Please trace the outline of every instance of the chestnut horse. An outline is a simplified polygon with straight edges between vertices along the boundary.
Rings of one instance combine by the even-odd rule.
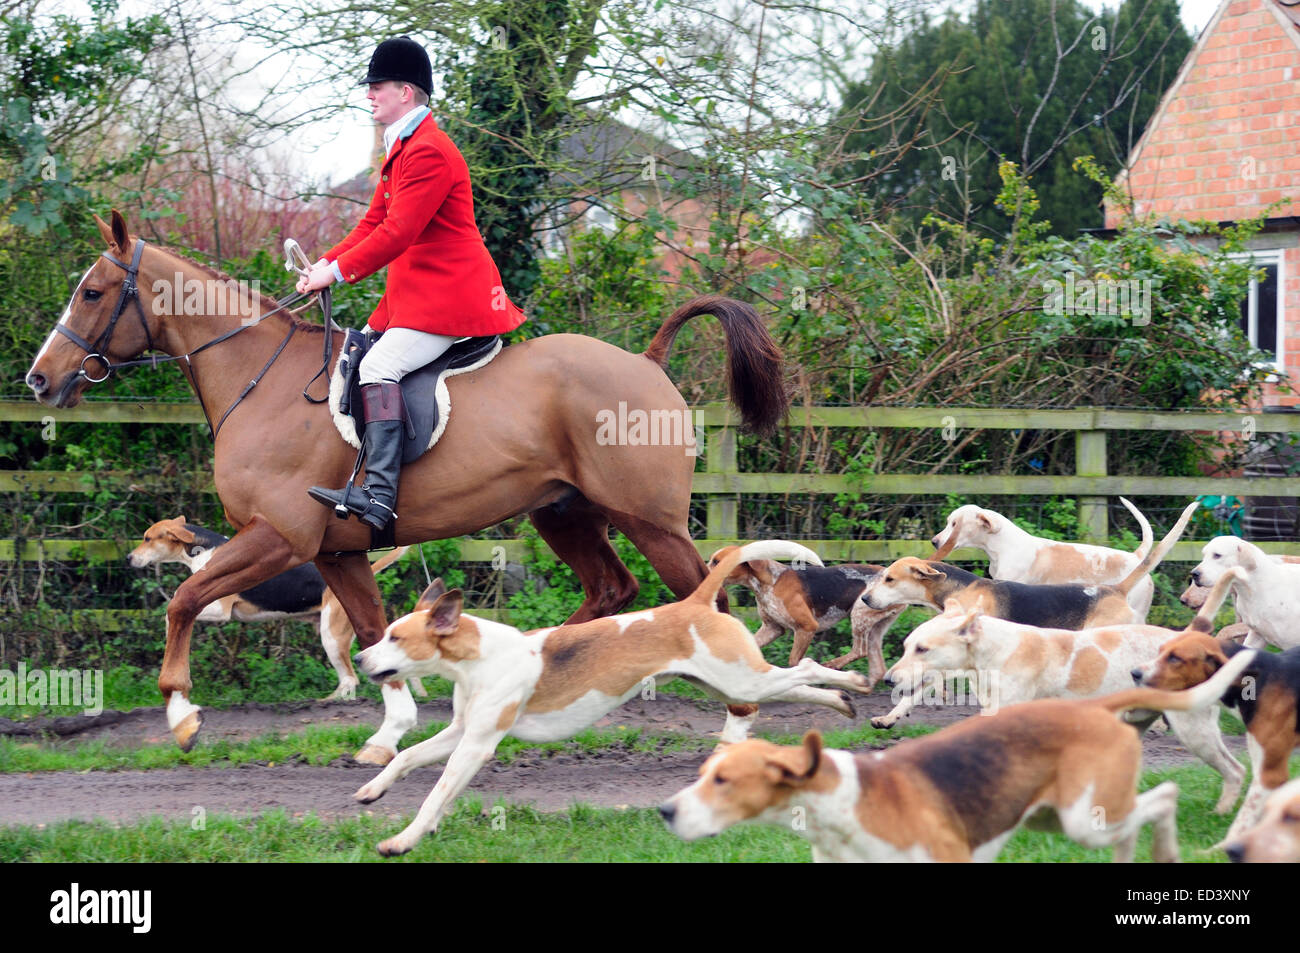
[[[622,405],[690,426],[689,409],[663,369],[679,327],[696,315],[713,314],[725,328],[731,397],[748,428],[768,433],[788,409],[779,352],[752,307],[718,295],[694,299],[668,317],[644,354],[632,354],[591,337],[557,333],[509,346],[484,368],[449,380],[453,413],[438,445],[402,470],[395,537],[399,546],[473,533],[519,514],[527,514],[542,537],[580,578],[586,597],[569,623],[622,611],[637,594],[637,583],[609,545],[610,524],[628,536],[679,599],[691,594],[707,572],[686,531],[694,457],[685,447],[612,440],[608,422]],[[208,604],[312,559],[343,605],[363,647],[381,639],[387,621],[366,554],[370,530],[356,520],[341,521],[305,492],[310,485],[342,486],[356,457],[338,433],[326,405],[309,403],[300,393],[321,364],[324,329],[275,310],[275,302],[259,298],[260,321],[243,314],[175,313],[211,309],[212,295],[191,294],[191,282],[224,283],[225,277],[132,236],[116,210],[109,225],[95,217],[108,248],[81,279],[63,316],[38,353],[26,379],[40,403],[57,408],[76,406],[88,385],[152,348],[176,359],[215,429],[214,481],[227,518],[239,532],[204,567],[181,584],[168,607],[166,645],[159,682],[173,736],[184,751],[194,746],[203,718],[190,699],[189,650],[194,617]],[[384,684],[385,718],[356,758],[383,765],[395,756],[399,740],[416,722],[416,706],[405,683]],[[241,392],[262,367],[265,376],[240,400]]]

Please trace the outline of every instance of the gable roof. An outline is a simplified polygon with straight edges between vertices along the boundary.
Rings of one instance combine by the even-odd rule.
[[[1223,164],[1223,152],[1255,156],[1259,148],[1242,146],[1246,131],[1258,132],[1258,100],[1271,100],[1270,121],[1285,114],[1293,127],[1300,117],[1292,103],[1282,103],[1283,113],[1277,112],[1277,99],[1294,98],[1292,83],[1300,87],[1300,0],[1221,0],[1164,94],[1115,181],[1135,192],[1129,180],[1140,169],[1149,186],[1149,173],[1168,178],[1175,170],[1199,165],[1207,149],[1217,153],[1216,161]],[[1254,87],[1243,81],[1243,72],[1270,69],[1282,79],[1271,89],[1268,81]],[[1249,51],[1230,45],[1244,41],[1234,31],[1250,32],[1244,43],[1272,48],[1265,52]],[[1275,147],[1264,148],[1275,159]],[[1162,200],[1168,192],[1155,192]]]

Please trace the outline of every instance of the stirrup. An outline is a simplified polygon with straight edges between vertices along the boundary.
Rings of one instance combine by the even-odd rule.
[[[337,517],[345,520],[352,515],[376,529],[381,529],[391,520],[397,519],[392,508],[376,500],[363,488],[358,488],[350,484],[341,490],[336,490],[314,486],[309,488],[308,495],[314,500],[332,508]]]

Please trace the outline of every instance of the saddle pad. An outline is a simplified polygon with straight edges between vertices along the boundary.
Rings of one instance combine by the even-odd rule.
[[[471,338],[458,342],[431,364],[407,375],[401,382],[408,421],[403,451],[403,463],[411,462],[433,447],[444,432],[451,412],[450,395],[445,383],[446,379],[481,368],[493,359],[503,346],[499,336]],[[344,441],[359,450],[364,427],[357,370],[367,347],[364,336],[357,332],[348,331],[342,354],[331,377],[329,405],[336,427]],[[347,390],[349,401],[342,400]],[[351,379],[345,382],[344,373]]]

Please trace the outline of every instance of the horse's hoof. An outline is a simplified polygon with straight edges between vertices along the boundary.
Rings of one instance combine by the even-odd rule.
[[[192,750],[197,742],[199,731],[203,722],[202,710],[195,710],[180,721],[173,729],[173,734],[182,752],[188,752]]]
[[[377,766],[387,766],[396,756],[396,751],[372,744],[367,744],[354,755],[354,760],[359,763]]]

